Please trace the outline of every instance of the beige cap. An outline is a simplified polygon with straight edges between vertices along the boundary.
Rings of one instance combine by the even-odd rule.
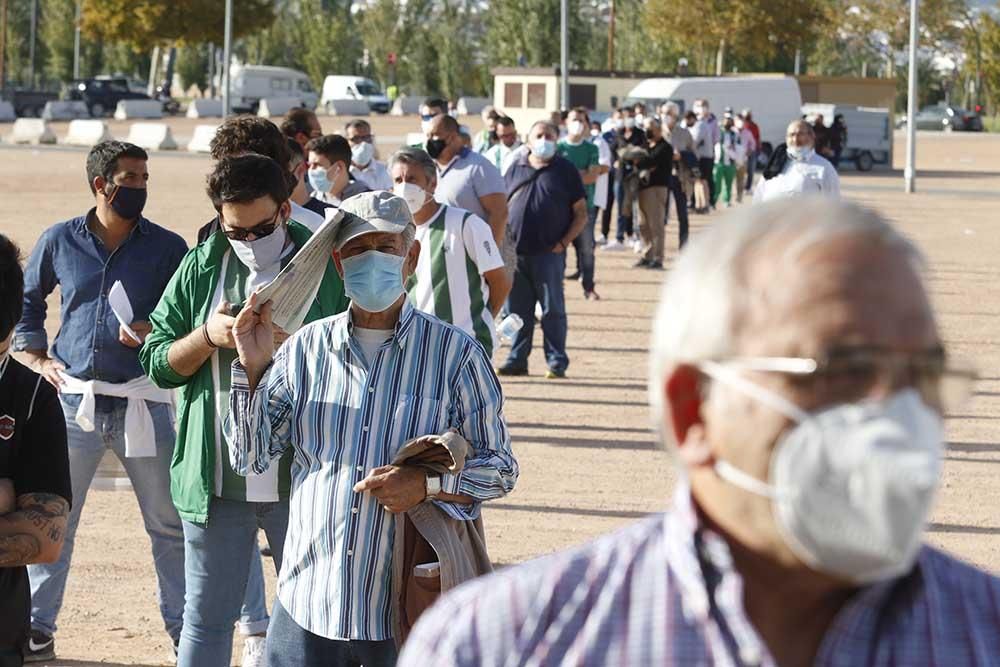
[[[409,226],[414,224],[411,214],[405,200],[387,191],[377,191],[358,194],[343,201],[339,210],[345,214],[339,225],[335,239],[335,246],[337,251],[352,239],[365,234],[377,232],[400,234]]]

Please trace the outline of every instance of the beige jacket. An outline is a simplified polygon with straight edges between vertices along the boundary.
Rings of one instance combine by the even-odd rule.
[[[472,522],[453,519],[431,502],[423,502],[405,513],[396,514],[393,559],[393,582],[395,638],[397,645],[401,646],[421,613],[432,605],[440,595],[466,581],[494,571],[486,548],[485,535],[481,517]],[[440,436],[430,436],[414,439],[404,445],[393,461],[393,465],[414,465],[437,474],[462,470],[470,446],[463,437],[452,431]],[[415,565],[435,562],[441,564],[437,577],[414,576]]]

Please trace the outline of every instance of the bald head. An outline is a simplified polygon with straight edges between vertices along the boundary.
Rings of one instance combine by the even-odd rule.
[[[815,142],[815,135],[812,126],[804,120],[796,120],[789,124],[786,131],[786,142],[788,146],[795,146],[801,148],[810,148],[814,146]]]

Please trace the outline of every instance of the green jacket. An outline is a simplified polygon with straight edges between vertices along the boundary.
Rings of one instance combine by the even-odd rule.
[[[211,364],[207,362],[191,377],[181,376],[170,367],[167,358],[169,346],[200,326],[207,320],[221,270],[223,255],[230,246],[225,236],[218,231],[186,254],[149,319],[153,328],[140,351],[140,363],[154,384],[163,388],[179,388],[176,443],[171,466],[171,496],[182,520],[201,524],[207,523],[210,498],[213,494],[215,465],[214,394]],[[316,298],[306,316],[305,323],[344,312],[349,304],[342,282],[331,258],[328,264]],[[312,234],[305,227],[290,220],[287,233],[298,250]]]

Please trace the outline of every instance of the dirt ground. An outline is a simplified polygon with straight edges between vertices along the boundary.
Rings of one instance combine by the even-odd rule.
[[[670,458],[655,445],[646,404],[646,364],[651,321],[662,275],[631,270],[632,253],[606,253],[597,257],[597,285],[602,301],[584,301],[578,285],[567,284],[570,366],[567,381],[544,381],[544,362],[539,349],[531,358],[532,377],[505,380],[506,409],[522,474],[511,497],[489,505],[484,514],[492,557],[503,566],[582,542],[666,506],[675,477]],[[885,170],[868,174],[844,173],[843,195],[881,210],[917,241],[930,258],[929,283],[950,351],[977,366],[982,377],[972,402],[946,422],[950,446],[943,484],[928,533],[929,541],[991,570],[1000,572],[1000,521],[996,510],[1000,503],[1000,375],[1000,232],[1000,136],[920,136],[918,194],[904,196],[901,172]],[[133,494],[127,489],[92,491],[83,516],[57,638],[60,659],[52,665],[164,665],[170,650],[156,607],[152,562]],[[92,205],[83,170],[85,151],[70,148],[0,148],[0,228],[29,251],[43,230],[55,222],[77,215]],[[207,157],[162,153],[152,156],[148,217],[193,241],[196,228],[213,214],[203,191]],[[415,119],[376,118],[372,120],[384,155],[418,124]],[[724,218],[719,214],[693,217],[693,233]],[[676,254],[676,226],[667,227],[670,257]],[[179,119],[174,133],[189,136],[193,122]],[[895,167],[900,168],[905,149],[897,136]],[[50,315],[50,332],[58,324]],[[114,487],[104,479],[101,489]]]

